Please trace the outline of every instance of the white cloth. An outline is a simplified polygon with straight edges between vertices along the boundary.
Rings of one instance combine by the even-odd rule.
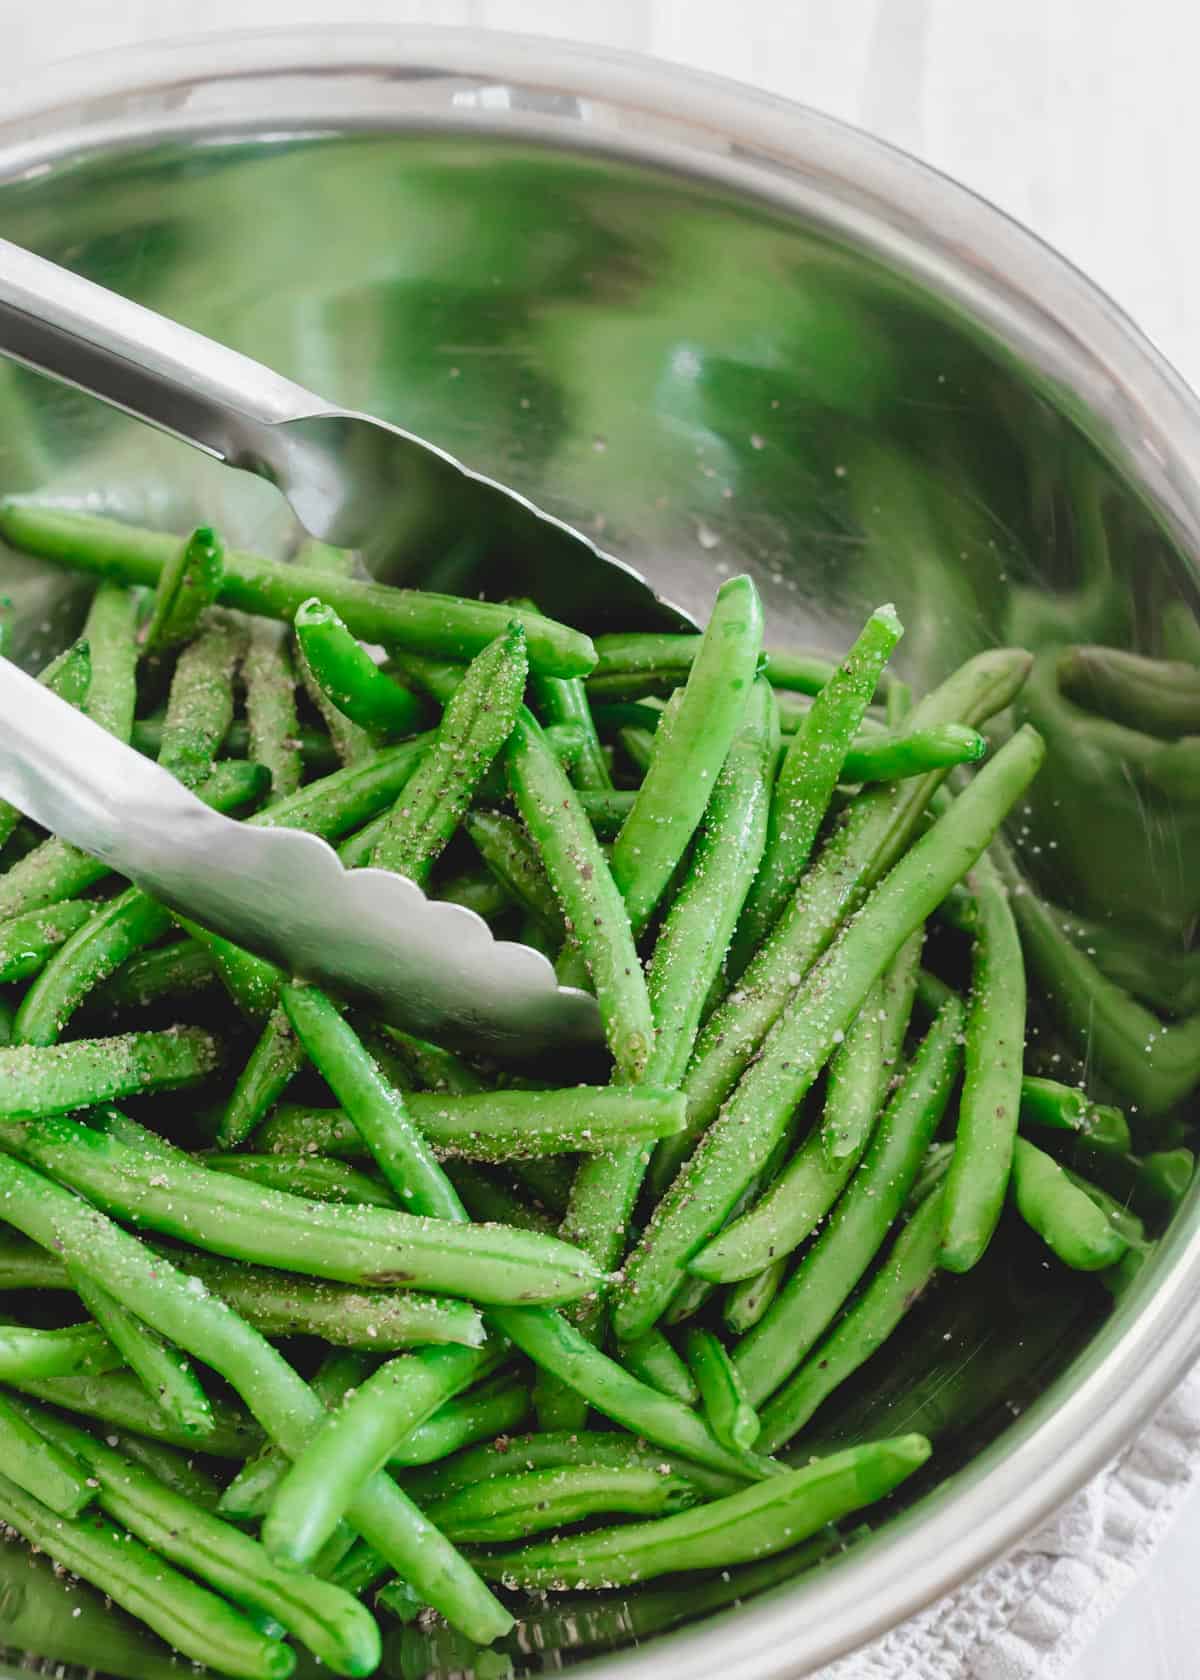
[[[987,1571],[877,1641],[821,1671],[821,1680],[1054,1680],[1080,1652],[1103,1619],[1147,1566],[1179,1505],[1200,1474],[1200,1370],[1198,1366],[1136,1439],[1058,1514]]]

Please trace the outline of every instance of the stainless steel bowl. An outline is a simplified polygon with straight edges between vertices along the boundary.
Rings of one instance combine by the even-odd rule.
[[[1195,604],[1200,541],[1200,418],[1194,398],[1118,310],[1077,272],[988,205],[905,156],[805,109],[645,60],[472,32],[329,30],[172,47],[76,63],[8,98],[0,131],[0,232],[248,351],[334,399],[409,425],[587,527],[689,607],[704,608],[719,574],[748,566],[761,583],[776,638],[839,646],[878,599],[895,598],[908,625],[903,664],[922,684],[989,642],[1096,640],[1155,651],[1165,603]],[[1009,1547],[1104,1463],[1179,1378],[1200,1346],[1200,1202],[1191,1197],[1137,1283],[1030,1407],[881,1532],[831,1567],[661,1639],[599,1656],[591,1671],[753,1680],[806,1673],[898,1622]],[[272,496],[72,394],[0,369],[0,484],[177,525],[203,510],[240,541],[282,552],[294,535]],[[1186,938],[1200,906],[1196,801],[1145,803],[1114,763],[1097,766],[1051,718],[1051,763],[1027,816],[1027,856],[1063,901],[1160,941]],[[96,1648],[42,1602],[43,1577],[27,1573],[0,1586],[0,1636],[65,1661],[96,1662]],[[59,637],[79,603],[61,578],[5,555],[2,580],[17,600],[25,655]],[[388,1647],[390,1673],[423,1674],[437,1658],[411,1640]],[[528,1660],[533,1670],[572,1659],[567,1641]],[[130,1675],[155,1666],[147,1653],[108,1661]]]

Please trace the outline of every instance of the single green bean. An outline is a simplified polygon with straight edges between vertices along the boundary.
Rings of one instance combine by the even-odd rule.
[[[224,574],[224,544],[212,528],[201,526],[182,542],[175,539],[155,582],[151,615],[141,631],[140,641],[145,654],[158,653],[191,641],[203,616],[218,598]]]
[[[494,1357],[489,1350],[441,1346],[394,1357],[365,1379],[324,1421],[292,1463],[278,1487],[262,1529],[263,1542],[273,1559],[294,1568],[308,1568],[349,1510],[362,1487],[381,1470],[402,1438],[476,1378]]]
[[[1200,733],[1200,670],[1189,661],[1156,659],[1112,647],[1078,646],[1064,650],[1057,659],[1058,686],[1067,697],[1129,728],[1168,737]]]
[[[111,874],[106,864],[55,836],[43,841],[0,876],[0,919],[7,919],[76,896]],[[224,761],[217,765],[211,778],[194,791],[212,809],[229,813],[256,801],[266,786],[267,775],[259,766],[239,761]]]
[[[490,1381],[444,1403],[422,1423],[404,1435],[390,1454],[389,1465],[393,1470],[435,1462],[459,1450],[483,1441],[489,1441],[522,1425],[530,1414],[530,1395],[527,1382],[502,1373]]]
[[[556,1228],[556,1222],[543,1213],[528,1207],[514,1190],[496,1180],[486,1169],[470,1163],[456,1160],[445,1163],[443,1168],[470,1218],[477,1222],[492,1222],[552,1234]]]
[[[100,907],[97,913],[85,918],[44,967],[26,993],[14,1022],[14,1043],[47,1046],[57,1043],[72,1016],[92,991],[137,952],[158,939],[171,927],[171,913],[135,886]]]
[[[998,845],[993,853],[1009,889],[1027,960],[1056,1019],[1075,1050],[1120,1094],[1150,1118],[1171,1110],[1200,1083],[1200,1012],[1168,1026],[1103,975],[1100,970],[1061,930],[1056,916],[1025,881],[1007,848]]]
[[[793,1439],[827,1397],[883,1346],[936,1274],[945,1218],[945,1190],[941,1187],[927,1197],[901,1231],[867,1285],[763,1410],[761,1443],[772,1453]]]
[[[427,1508],[427,1514],[451,1538],[462,1544],[511,1541],[585,1520],[598,1515],[615,1514],[646,1517],[667,1516],[692,1508],[700,1497],[694,1486],[683,1478],[651,1468],[578,1465],[568,1469],[539,1470],[499,1477],[442,1499]]]
[[[247,642],[241,625],[229,619],[215,618],[208,620],[200,632],[179,654],[169,693],[158,762],[188,788],[198,787],[212,772],[217,754],[234,716],[233,682]]]
[[[116,1449],[124,1457],[144,1469],[174,1492],[205,1510],[215,1510],[221,1491],[220,1484],[198,1464],[195,1457],[163,1443],[129,1432],[122,1432],[116,1436]]]
[[[380,1660],[379,1632],[369,1612],[339,1589],[317,1579],[276,1568],[262,1544],[193,1503],[126,1456],[63,1420],[29,1409],[35,1427],[86,1464],[99,1485],[97,1497],[103,1511],[158,1555],[207,1584],[244,1610],[273,1618],[337,1674],[367,1676]]]
[[[964,1078],[944,1201],[945,1227],[941,1265],[960,1274],[977,1264],[991,1241],[1004,1206],[1018,1121],[1024,1098],[1022,1078],[1026,1024],[1026,984],[1021,942],[1005,884],[985,853],[967,878],[977,904],[972,963],[972,984],[964,1037]]]
[[[8,1220],[70,1261],[85,1262],[99,1281],[161,1334],[169,1335],[183,1350],[203,1359],[240,1393],[274,1441],[293,1457],[300,1454],[322,1423],[322,1404],[273,1347],[217,1298],[192,1286],[189,1279],[86,1203],[10,1156],[0,1156],[0,1193]],[[511,1626],[511,1619],[465,1562],[388,1478],[376,1475],[360,1492],[348,1514],[351,1523],[432,1605],[478,1642],[488,1644]],[[443,1241],[457,1233],[447,1227],[440,1233]],[[156,1158],[152,1165],[162,1174],[165,1162]],[[211,1175],[232,1188],[238,1181]],[[260,1201],[272,1193],[254,1190]]]
[[[404,1207],[413,1213],[446,1218],[447,1197],[461,1212],[461,1204],[446,1180],[426,1140],[411,1119],[401,1093],[385,1079],[373,1058],[324,992],[315,987],[290,984],[282,992],[283,1007],[304,1050],[326,1080],[360,1133],[381,1173]]]
[[[94,1514],[72,1517],[60,1516],[0,1474],[0,1518],[65,1569],[89,1581],[192,1661],[247,1680],[283,1680],[295,1666],[295,1654],[285,1645],[259,1631],[250,1620],[213,1593],[172,1568],[124,1530]]]
[[[535,918],[553,941],[561,944],[566,934],[562,912],[532,842],[521,825],[512,818],[496,812],[475,811],[468,814],[465,824],[467,832],[488,868],[509,894]]]
[[[194,1435],[181,1429],[147,1392],[140,1380],[126,1368],[99,1374],[82,1374],[51,1378],[12,1376],[9,1385],[26,1395],[117,1429],[131,1431],[148,1438],[195,1452],[198,1444]],[[214,1429],[203,1441],[204,1454],[241,1463],[262,1446],[261,1434],[243,1408],[223,1399],[213,1399]]]
[[[617,1360],[630,1373],[651,1387],[685,1405],[695,1407],[700,1401],[700,1392],[692,1373],[672,1344],[660,1330],[653,1329],[637,1340],[618,1344]]]
[[[134,1033],[45,1047],[22,1045],[0,1050],[0,1120],[19,1120],[57,1114],[146,1091],[176,1089],[200,1082],[220,1064],[220,1047],[214,1036],[198,1028],[181,1027],[159,1032]]]
[[[619,1336],[640,1333],[658,1319],[679,1286],[689,1261],[718,1230],[747,1186],[762,1169],[779,1136],[878,977],[953,885],[972,866],[1039,768],[1045,752],[1040,736],[1026,725],[984,766],[947,812],[892,869],[809,974],[728,1103],[672,1185],[624,1270],[613,1321]]]
[[[121,741],[127,743],[130,738],[136,702],[137,645],[136,628],[138,601],[136,594],[118,584],[102,582],[96,590],[82,632],[82,639],[88,643],[90,678],[83,708],[87,716]]]
[[[88,1482],[85,1466],[74,1456],[40,1434],[10,1400],[0,1394],[0,1460],[3,1464],[5,1478],[53,1512],[68,1519],[77,1517],[94,1500],[94,1489]]]
[[[649,1001],[626,910],[607,862],[577,796],[532,715],[522,709],[506,748],[507,773],[519,813],[539,853],[569,930],[579,942],[590,973],[615,1064],[624,1081],[636,1083],[645,1070],[655,1036]]]
[[[207,950],[217,973],[233,1002],[253,1022],[263,1021],[275,1007],[283,975],[276,966],[184,916],[176,914],[174,918],[179,927]]]
[[[615,840],[631,812],[636,795],[632,790],[602,790],[580,789],[578,793],[579,809],[586,818],[597,841],[609,842]]]
[[[216,1136],[218,1146],[226,1149],[237,1148],[273,1109],[305,1062],[306,1053],[292,1026],[286,1011],[279,1007],[272,1010],[222,1112]]]
[[[38,974],[54,954],[96,911],[97,906],[89,901],[70,900],[18,916],[0,924],[0,984],[29,979]]]
[[[979,762],[987,753],[987,739],[974,729],[953,722],[920,729],[903,727],[856,739],[848,750],[842,765],[841,778],[846,783],[880,782],[922,775],[930,771]]]
[[[227,1172],[254,1182],[321,1201],[395,1208],[398,1201],[384,1184],[341,1161],[318,1157],[287,1157],[238,1153],[206,1155],[206,1165],[214,1170]]]
[[[730,1333],[736,1337],[742,1337],[757,1324],[770,1307],[782,1286],[788,1272],[788,1259],[785,1257],[774,1261],[750,1277],[727,1287],[722,1309],[723,1320]]]
[[[1146,1237],[1144,1225],[1140,1217],[1126,1205],[1101,1187],[1065,1165],[1063,1170],[1072,1186],[1082,1190],[1107,1219],[1129,1248],[1146,1254],[1155,1246]]]
[[[598,738],[585,687],[579,676],[567,679],[545,676],[535,670],[530,674],[530,687],[535,709],[547,726],[570,725],[580,729],[582,736],[581,752],[574,771],[576,785],[582,788],[610,789],[612,785],[610,772]],[[536,602],[518,599],[514,604],[531,611],[537,611]]]
[[[143,1322],[77,1265],[67,1266],[69,1281],[86,1309],[161,1409],[173,1419],[180,1430],[201,1445],[214,1426],[212,1406],[190,1364],[174,1346]]]
[[[687,1362],[700,1393],[703,1410],[715,1437],[732,1450],[749,1450],[755,1445],[761,1430],[760,1420],[747,1396],[738,1370],[721,1342],[711,1331],[695,1329],[689,1332],[686,1339]]]
[[[687,1065],[711,987],[717,979],[766,843],[772,780],[778,748],[778,717],[769,685],[760,677],[754,685],[743,723],[734,738],[704,814],[688,874],[675,897],[655,943],[647,980],[656,1029],[656,1043],[646,1075],[648,1082],[677,1086]]]
[[[589,676],[586,690],[596,698],[629,700],[648,695],[668,694],[684,684],[701,647],[702,637],[695,633],[617,633],[598,636],[595,640],[596,663]],[[837,669],[836,662],[817,654],[765,650],[762,656],[764,674],[774,687],[816,696],[830,680]]]
[[[387,1047],[400,1061],[408,1076],[408,1080],[427,1090],[458,1096],[479,1094],[488,1089],[488,1083],[472,1065],[458,1054],[389,1025],[383,1025],[380,1029]]]
[[[217,976],[209,952],[186,939],[132,956],[97,991],[93,1000],[97,1007],[116,1012],[126,1009],[139,1009],[167,998],[179,998],[206,991],[216,982]]]
[[[410,735],[418,726],[423,708],[414,695],[377,666],[332,608],[314,596],[301,604],[294,617],[296,636],[310,672],[330,702],[376,741]]]
[[[477,1560],[484,1576],[511,1586],[565,1590],[596,1586],[622,1586],[676,1571],[726,1566],[780,1552],[851,1512],[883,1498],[927,1461],[931,1447],[923,1436],[912,1435],[847,1449],[805,1467],[678,1515],[565,1537],[489,1554]]]
[[[689,1102],[689,1133],[698,1137],[715,1117],[750,1060],[815,963],[830,944],[846,916],[855,909],[908,847],[945,772],[936,770],[926,776],[876,788],[857,797],[800,882],[795,895],[740,980],[704,1026],[683,1085]],[[972,659],[920,703],[911,716],[914,728],[956,720],[975,725],[1010,703],[1029,672],[1032,657],[1021,650],[993,649]]]
[[[1071,1182],[1064,1168],[1025,1139],[1018,1136],[1013,1156],[1012,1193],[1017,1210],[1065,1265],[1077,1270],[1096,1271],[1119,1262],[1129,1245],[1087,1193]]]
[[[334,578],[310,565],[275,563],[257,555],[231,550],[225,555],[225,573],[218,597],[227,606],[291,622],[302,602],[316,594],[334,608],[355,636],[370,642],[444,658],[467,659],[480,651],[516,617],[524,626],[534,669],[565,677],[587,674],[596,661],[591,639],[541,615],[483,601],[424,591],[405,590],[355,578]],[[179,538],[91,516],[58,511],[8,497],[0,506],[0,537],[26,552],[131,584],[155,585]]]
[[[1195,1156],[1191,1149],[1182,1147],[1151,1153],[1144,1158],[1138,1169],[1133,1192],[1136,1204],[1150,1217],[1166,1217],[1173,1213],[1191,1185],[1195,1168]]]
[[[951,1002],[940,1011],[882,1117],[861,1164],[821,1232],[759,1323],[736,1347],[733,1358],[751,1404],[760,1405],[787,1380],[831,1322],[876,1255],[903,1208],[926,1153],[944,1113],[961,1065],[962,1008]],[[693,1264],[714,1270],[701,1255]]]
[[[893,606],[887,605],[872,613],[857,641],[816,699],[789,746],[779,768],[771,798],[767,835],[761,864],[746,901],[731,950],[730,973],[735,980],[743,973],[753,954],[781,914],[807,864],[849,750],[886,663],[904,631]]]
[[[1060,1130],[1086,1131],[1091,1107],[1083,1090],[1049,1078],[1027,1075],[1021,1079],[1019,1095],[1021,1118],[1029,1123]],[[1124,1147],[1130,1147],[1127,1140]]]
[[[718,1442],[705,1422],[694,1411],[637,1379],[591,1344],[587,1337],[557,1313],[534,1307],[499,1307],[489,1310],[488,1322],[505,1334],[535,1364],[584,1397],[590,1406],[637,1435],[708,1468],[748,1480],[769,1476],[776,1470],[771,1461],[749,1452],[732,1451]]]
[[[457,1226],[372,1207],[330,1206],[249,1183],[189,1161],[141,1152],[76,1122],[49,1120],[25,1130],[19,1144],[22,1155],[117,1214],[136,1217],[142,1226],[217,1253],[307,1275],[360,1284],[412,1284],[481,1301],[572,1300],[595,1288],[602,1278],[585,1256],[555,1239],[498,1227]]]
[[[248,739],[247,756],[266,767],[271,777],[271,802],[293,795],[300,786],[302,767],[299,724],[295,696],[296,675],[284,627],[262,620],[252,620],[249,625],[247,646],[242,666]]]
[[[476,657],[446,708],[434,742],[396,804],[372,855],[373,865],[407,875],[423,886],[433,862],[456,830],[480,780],[509,737],[520,705],[528,670],[523,631],[515,625]]]
[[[56,1330],[30,1328],[20,1325],[0,1324],[0,1382],[17,1381],[21,1379],[63,1376],[86,1372],[101,1372],[119,1367],[123,1362],[121,1356],[98,1325],[91,1322]]]
[[[643,931],[703,814],[734,737],[744,717],[761,647],[761,608],[753,582],[744,576],[727,580],[719,589],[710,620],[688,676],[683,699],[665,741],[660,737],[655,756],[615,844],[611,872],[635,935]]]
[[[618,731],[618,740],[626,758],[632,766],[637,780],[643,779],[654,757],[655,745],[655,736],[650,730],[636,726],[623,726]]]

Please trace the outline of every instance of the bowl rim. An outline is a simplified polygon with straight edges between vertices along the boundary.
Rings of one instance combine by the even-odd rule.
[[[734,191],[824,226],[929,289],[1022,361],[1025,376],[1086,411],[1071,414],[1122,474],[1140,487],[1196,574],[1200,543],[1200,404],[1182,378],[1112,300],[1046,243],[980,196],[908,154],[832,117],[744,84],[642,55],[511,33],[431,26],[307,26],[192,37],[85,55],[39,71],[35,82],[0,89],[0,184],[49,169],[69,156],[169,137],[213,140],[247,134],[463,128],[608,153]],[[579,1673],[618,1672],[629,1679],[721,1675],[724,1680],[796,1680],[896,1626],[1009,1550],[1106,1464],[1183,1376],[1200,1351],[1200,1204],[1195,1185],[1150,1265],[1051,1389],[976,1458],[828,1572],[819,1570],[710,1621],[578,1664]],[[452,112],[448,86],[508,90],[516,103]],[[251,88],[267,101],[250,116],[239,113]],[[572,100],[575,109],[546,114],[547,95]]]

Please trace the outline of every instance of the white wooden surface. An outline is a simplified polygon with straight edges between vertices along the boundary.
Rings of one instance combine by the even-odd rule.
[[[1194,78],[1200,13],[1176,0],[1003,0],[997,7],[975,0],[356,0],[0,0],[0,78],[31,82],[39,65],[60,56],[172,36],[331,20],[384,24],[423,22],[509,28],[638,50],[745,80],[859,124],[946,170],[1032,227],[1107,288],[1191,380],[1200,386],[1200,230],[1195,189],[1195,160],[1200,154],[1200,106]],[[1193,1680],[1200,1643],[1200,1499],[1197,1495],[1183,1511],[1149,1578],[1132,1592],[1064,1680]]]

